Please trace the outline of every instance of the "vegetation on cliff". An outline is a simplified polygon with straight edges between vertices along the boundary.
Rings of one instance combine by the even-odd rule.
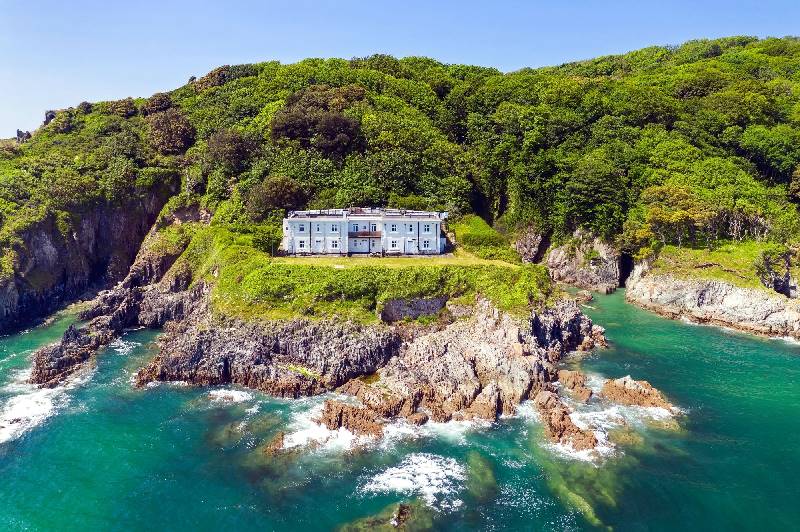
[[[221,67],[173,91],[144,98],[81,105],[47,114],[47,123],[22,142],[5,142],[0,148],[0,277],[16,268],[12,245],[30,224],[52,215],[66,235],[79,221],[81,212],[97,202],[117,202],[180,177],[183,197],[214,213],[217,225],[267,253],[274,250],[278,234],[275,224],[285,209],[374,205],[446,209],[463,218],[453,226],[467,250],[480,257],[517,262],[503,235],[531,225],[558,243],[582,228],[643,257],[667,245],[713,249],[727,242],[764,241],[792,243],[800,233],[796,204],[800,196],[800,39],[729,38],[692,41],[677,47],[652,47],[625,54],[557,66],[503,73],[491,68],[446,64],[420,57],[398,59],[383,55],[352,59],[310,59],[286,66],[275,62]]]

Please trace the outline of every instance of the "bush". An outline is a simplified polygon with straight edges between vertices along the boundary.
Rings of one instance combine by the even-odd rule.
[[[508,239],[490,226],[481,218],[476,215],[466,215],[453,223],[449,224],[455,234],[457,243],[466,250],[481,258],[501,260],[514,263],[520,262],[519,256],[512,248]]]
[[[137,111],[136,106],[133,99],[129,97],[121,100],[113,101],[109,102],[107,107],[108,113],[119,116],[123,118],[129,118],[135,115]]]
[[[271,211],[282,209],[289,210],[299,208],[305,202],[305,195],[297,182],[290,178],[282,176],[270,176],[264,181],[253,186],[247,193],[244,200],[245,207],[252,220],[259,221],[265,219]]]
[[[145,116],[164,111],[172,107],[173,103],[169,94],[165,93],[156,93],[145,101],[142,105],[140,109],[142,115]]]
[[[212,134],[207,140],[206,162],[209,167],[220,167],[228,173],[240,173],[247,167],[249,160],[257,147],[257,141],[235,130],[223,129]]]
[[[180,154],[193,144],[195,136],[194,128],[185,116],[178,109],[172,108],[167,110],[153,114],[147,117],[149,128],[149,140],[154,149],[163,154]]]

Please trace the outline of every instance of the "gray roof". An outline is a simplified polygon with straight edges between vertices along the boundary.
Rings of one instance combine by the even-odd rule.
[[[448,212],[427,211],[423,211],[387,208],[357,207],[350,207],[352,208],[340,209],[309,210],[299,211],[290,211],[287,215],[287,219],[298,218],[339,217],[375,216],[413,218],[431,218],[443,220],[447,218]]]

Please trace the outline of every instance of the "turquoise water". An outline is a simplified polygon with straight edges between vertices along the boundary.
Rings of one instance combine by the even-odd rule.
[[[248,391],[229,389],[223,393],[175,385],[136,390],[129,384],[132,373],[153,355],[154,331],[134,331],[105,351],[93,367],[62,391],[39,391],[22,384],[32,348],[57,338],[71,319],[65,315],[49,325],[0,340],[0,529],[148,529],[327,530],[378,513],[393,503],[416,500],[432,527],[441,530],[574,530],[610,527],[618,530],[791,529],[800,519],[800,350],[800,346],[666,320],[624,304],[622,293],[597,299],[586,312],[607,328],[612,347],[573,364],[596,376],[631,376],[649,380],[685,411],[679,428],[650,423],[626,412],[629,430],[619,429],[626,439],[614,455],[594,464],[569,457],[543,443],[537,421],[527,414],[488,426],[442,425],[414,434],[394,434],[381,446],[352,447],[340,436],[313,451],[268,458],[260,448],[280,429],[297,439],[315,434],[310,412],[322,400],[281,401]],[[608,412],[599,407],[586,414],[602,417]],[[35,417],[18,416],[29,406]]]

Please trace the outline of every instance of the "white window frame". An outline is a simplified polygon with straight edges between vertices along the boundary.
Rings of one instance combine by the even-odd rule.
[[[334,233],[338,233],[339,231],[339,225],[337,224],[332,224],[331,227],[331,232]]]
[[[370,224],[370,231],[375,232],[377,231],[377,223],[374,223]]]
[[[408,232],[409,234],[413,234],[414,232],[414,225],[415,224],[412,223],[408,224]]]
[[[430,233],[431,231],[431,224],[423,224],[423,232],[426,233]]]
[[[353,223],[355,224],[352,224],[352,230],[353,232],[357,232],[359,229],[359,225],[357,223]]]
[[[398,249],[398,244],[399,244],[398,240],[394,240],[394,239],[390,241],[390,248],[393,249]]]
[[[397,232],[397,225],[395,224],[391,224],[390,229],[391,232]]]
[[[316,226],[316,230],[318,233],[323,231],[321,229],[321,224],[319,223],[317,223]]]
[[[299,242],[298,240],[298,248],[302,250],[305,250],[305,242],[304,240],[300,240]]]
[[[428,239],[424,239],[422,243],[422,248],[426,250],[430,249],[430,242]]]
[[[339,244],[338,240],[335,240],[331,242],[331,248],[334,249],[338,250],[339,248]]]
[[[301,222],[298,226],[298,232],[305,232],[304,229],[304,224],[302,223]]]

